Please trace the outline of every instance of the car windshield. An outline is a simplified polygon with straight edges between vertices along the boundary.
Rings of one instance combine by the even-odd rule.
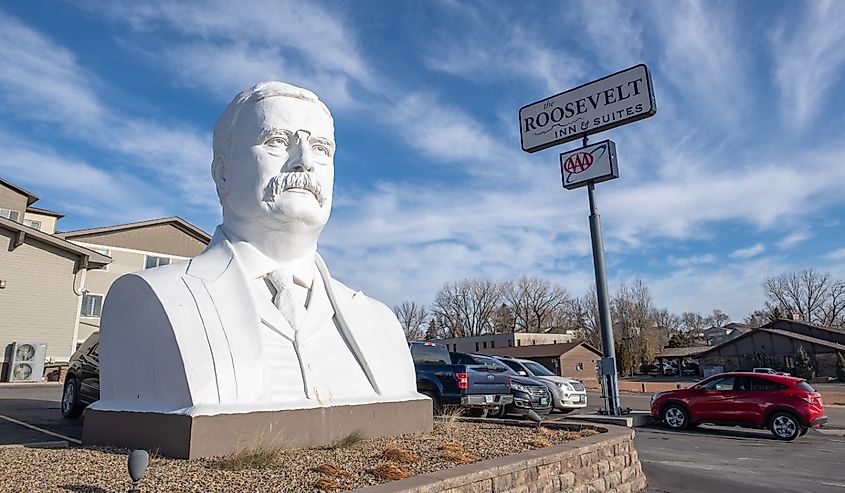
[[[419,364],[451,364],[451,362],[449,354],[445,347],[432,344],[411,344],[411,351],[414,363]]]
[[[527,361],[522,364],[527,367],[534,375],[545,376],[556,376],[545,367],[535,362]]]
[[[508,374],[515,374],[515,372],[508,366],[496,359],[488,357],[483,356],[473,355],[475,360],[489,368],[494,369],[498,371],[502,371]]]

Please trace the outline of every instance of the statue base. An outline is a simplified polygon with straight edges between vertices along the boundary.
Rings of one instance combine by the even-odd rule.
[[[432,405],[428,398],[406,401],[388,402],[306,409],[298,409],[194,416],[149,412],[111,411],[89,409],[85,410],[82,438],[83,445],[103,445],[148,450],[172,458],[193,459],[212,456],[221,456],[246,450],[284,448],[299,448],[327,446],[354,433],[364,437],[380,437],[431,431],[433,427]]]

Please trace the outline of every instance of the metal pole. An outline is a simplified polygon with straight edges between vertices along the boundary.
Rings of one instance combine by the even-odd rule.
[[[606,410],[608,415],[621,415],[620,411],[617,376],[615,358],[615,346],[613,336],[608,295],[607,283],[600,217],[597,211],[596,202],[595,186],[592,181],[587,184],[590,212],[589,220],[597,293],[602,344],[602,350],[604,354],[604,361],[610,363],[610,368],[602,368],[603,377],[602,381],[606,402]],[[583,140],[584,147],[589,143],[586,135]]]

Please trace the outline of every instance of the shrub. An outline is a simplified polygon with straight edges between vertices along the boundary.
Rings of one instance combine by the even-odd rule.
[[[809,380],[815,377],[816,371],[813,362],[808,353],[804,350],[803,345],[800,346],[795,358],[795,370],[796,376]]]

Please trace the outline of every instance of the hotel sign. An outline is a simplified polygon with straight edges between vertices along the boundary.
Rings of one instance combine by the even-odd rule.
[[[523,107],[519,111],[521,142],[523,151],[531,153],[652,116],[656,113],[656,108],[653,88],[649,72],[645,64],[641,64]]]

